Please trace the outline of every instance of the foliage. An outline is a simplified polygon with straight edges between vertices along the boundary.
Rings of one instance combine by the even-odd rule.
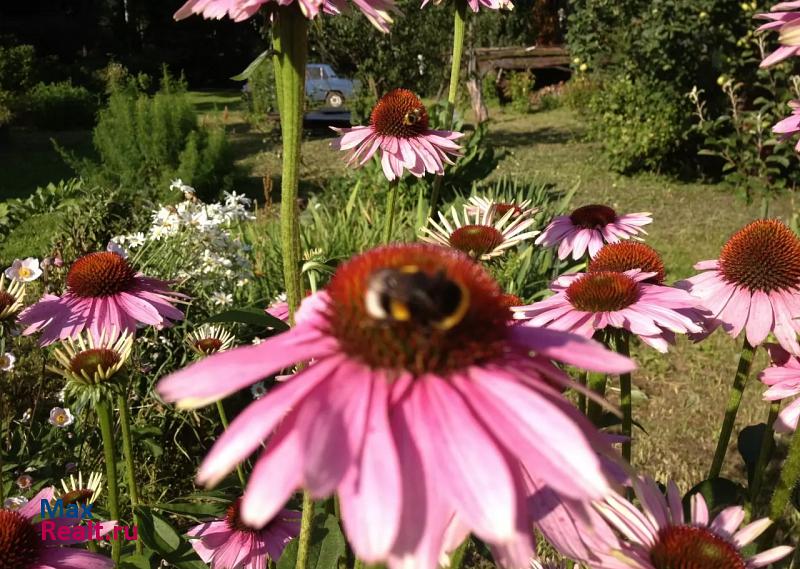
[[[36,64],[36,55],[34,46],[25,44],[4,46],[0,42],[0,91],[15,93],[23,93],[35,84],[37,75]]]
[[[484,102],[488,107],[499,106],[500,102],[499,92],[497,82],[497,74],[493,72],[488,72],[481,77],[481,90]]]
[[[10,107],[10,102],[11,97],[9,92],[0,90],[0,128],[10,123],[13,117],[13,114]]]
[[[277,112],[277,95],[275,81],[273,61],[270,57],[265,57],[247,78],[247,82],[243,90],[243,96],[247,104],[249,122],[258,130],[266,130],[275,120],[268,118],[268,114]]]
[[[511,102],[511,106],[513,110],[519,113],[525,113],[529,112],[531,107],[530,96],[535,80],[533,74],[529,71],[511,72],[507,81],[506,92],[506,96]]]
[[[30,90],[26,97],[27,101],[27,111],[31,121],[38,128],[45,130],[62,130],[91,128],[94,124],[97,102],[97,98],[84,87],[73,85],[71,81],[55,83],[39,83]]]

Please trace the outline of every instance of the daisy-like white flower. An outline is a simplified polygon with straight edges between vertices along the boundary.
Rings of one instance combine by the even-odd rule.
[[[125,259],[129,258],[128,257],[128,253],[125,248],[120,245],[113,240],[108,242],[106,249],[106,251],[117,254]]]
[[[95,502],[102,492],[103,484],[103,475],[98,472],[91,473],[88,479],[85,483],[81,472],[79,472],[77,479],[73,474],[67,479],[62,479],[61,483],[63,490],[59,497],[63,500],[65,504],[91,504]]]
[[[370,125],[347,128],[332,128],[343,136],[330,143],[335,150],[347,151],[347,164],[361,167],[380,150],[382,168],[387,179],[391,181],[401,177],[405,169],[417,178],[429,173],[440,175],[444,173],[444,164],[453,164],[452,158],[460,156],[462,148],[454,141],[462,137],[462,133],[429,129],[428,113],[424,105],[414,93],[405,89],[394,89],[383,96],[371,112]]]
[[[17,478],[15,482],[17,486],[20,490],[25,491],[31,488],[33,484],[33,479],[30,475],[26,474],[22,474]]]
[[[13,262],[11,267],[7,268],[4,272],[5,276],[12,280],[24,283],[31,282],[37,279],[41,276],[43,271],[40,267],[38,259],[30,257],[23,260],[17,259]]]
[[[292,3],[292,0],[285,2],[277,0],[189,0],[173,15],[177,21],[188,17],[193,14],[199,14],[208,19],[220,19],[227,17],[237,22],[243,21],[253,16],[264,4],[273,4],[275,7]],[[389,26],[392,22],[392,13],[397,11],[393,0],[353,0],[353,4],[357,6],[375,27],[384,32],[389,32]],[[349,6],[344,0],[296,0],[304,16],[311,19],[315,17],[322,11],[332,14],[338,14],[348,10]]]
[[[513,308],[527,319],[526,325],[546,327],[573,332],[590,338],[596,331],[609,327],[625,330],[639,337],[644,342],[661,352],[666,352],[676,333],[700,333],[704,330],[695,321],[702,319],[696,309],[697,301],[683,290],[648,283],[656,274],[633,270],[622,273],[608,271],[572,274],[561,277],[552,284],[551,288],[556,294],[542,301],[530,305]]]
[[[469,196],[468,203],[465,207],[465,211],[470,215],[483,214],[490,212],[492,217],[503,217],[508,211],[512,211],[512,217],[531,217],[537,213],[539,209],[530,207],[531,200],[525,200],[520,203],[506,202],[491,200],[482,196]]]
[[[191,544],[198,556],[213,569],[263,569],[269,566],[270,561],[277,562],[288,542],[299,534],[301,513],[282,508],[266,525],[252,526],[246,523],[241,516],[241,498],[229,506],[225,518],[203,523],[190,529],[187,533],[192,539]]]
[[[796,1],[777,3],[769,13],[756,14],[755,18],[768,21],[759,27],[757,31],[779,31],[778,39],[780,46],[759,64],[763,68],[776,64],[800,53],[800,10],[800,2]]]
[[[233,298],[231,294],[220,291],[216,291],[211,295],[211,299],[214,304],[218,306],[227,306],[233,303]]]
[[[593,204],[577,208],[570,214],[555,217],[536,240],[536,244],[548,247],[558,246],[558,259],[566,259],[571,253],[573,260],[578,260],[588,251],[590,257],[594,257],[605,243],[615,243],[621,240],[633,238],[646,232],[642,227],[652,222],[651,214],[647,212],[620,215],[613,209],[604,205]]]
[[[535,236],[540,232],[530,229],[535,220],[528,214],[514,216],[514,209],[509,209],[499,219],[494,220],[495,215],[491,208],[483,212],[477,211],[471,217],[466,206],[460,218],[454,206],[450,212],[452,222],[440,211],[438,216],[440,220],[428,219],[429,227],[420,228],[420,239],[425,242],[451,247],[478,259],[487,260],[501,255],[511,248]]]
[[[77,336],[86,328],[98,339],[113,332],[135,332],[137,323],[165,327],[183,318],[183,313],[172,304],[185,296],[171,290],[167,282],[145,276],[134,269],[128,260],[116,253],[106,251],[88,254],[76,260],[70,268],[66,279],[67,289],[61,297],[47,294],[37,303],[20,314],[19,321],[28,327],[22,333],[27,335],[42,331],[41,345],[48,345],[55,341]]]
[[[14,369],[16,358],[11,352],[6,352],[0,356],[0,371],[8,372]]]
[[[115,566],[112,560],[99,554],[63,546],[87,540],[75,539],[60,541],[43,538],[48,534],[41,527],[43,521],[33,522],[34,518],[40,513],[42,501],[51,501],[55,496],[55,489],[51,487],[41,491],[29,502],[24,503],[16,509],[0,509],[0,567],[11,569],[111,569]],[[49,524],[55,524],[56,535],[60,528],[74,526],[80,519],[63,517],[45,520]],[[92,522],[101,537],[110,532],[117,522]]]
[[[184,340],[187,347],[198,356],[202,357],[230,349],[234,345],[235,336],[221,325],[205,324],[197,329],[189,333]]]
[[[769,388],[763,395],[764,400],[775,401],[797,397],[780,411],[774,427],[776,432],[791,432],[797,429],[800,418],[800,396],[800,374],[800,358],[793,356],[777,345],[766,345],[771,358],[772,365],[761,372],[758,378]]]
[[[314,361],[252,404],[233,421],[201,465],[198,483],[216,485],[240,462],[267,443],[250,477],[242,505],[242,520],[256,528],[273,518],[297,487],[306,487],[315,498],[338,492],[345,531],[358,557],[370,563],[386,560],[393,567],[436,568],[445,543],[445,530],[455,515],[461,525],[491,545],[515,550],[526,565],[532,549],[523,470],[534,472],[541,483],[580,502],[603,498],[611,489],[596,452],[604,447],[592,425],[564,397],[561,390],[575,383],[550,360],[611,373],[631,371],[634,363],[590,340],[564,332],[514,325],[499,286],[482,266],[457,250],[422,244],[380,247],[362,254],[339,266],[328,287],[306,299],[298,312],[296,326],[255,346],[241,347],[208,357],[160,381],[156,390],[165,399],[185,408],[213,403],[295,363]]]
[[[744,329],[749,345],[758,346],[772,331],[782,347],[794,355],[800,356],[800,345],[796,339],[800,327],[800,240],[790,228],[780,221],[772,219],[752,222],[735,233],[723,247],[718,259],[699,262],[693,267],[704,272],[676,284],[690,292],[710,314],[706,323],[707,330],[712,331],[721,326],[735,339]]]
[[[14,316],[22,309],[25,291],[25,283],[21,281],[12,279],[7,284],[5,274],[0,275],[0,320]]]
[[[608,557],[605,562],[592,564],[593,569],[616,569],[623,567],[634,569],[700,568],[705,569],[752,569],[767,566],[789,555],[794,548],[786,546],[779,546],[746,558],[742,550],[765,531],[772,523],[769,519],[763,518],[740,528],[745,516],[744,509],[739,506],[727,507],[712,520],[705,500],[701,494],[692,495],[690,517],[685,517],[680,494],[675,484],[670,481],[666,498],[652,479],[635,480],[634,487],[643,511],[620,496],[613,496],[597,506],[599,510],[618,531],[625,540],[621,549]]]
[[[25,505],[29,500],[21,495],[17,497],[10,497],[5,499],[2,506],[2,509],[13,511],[17,511]]]
[[[60,429],[62,429],[71,426],[74,422],[74,417],[68,408],[53,407],[50,412],[48,422],[52,425]]]

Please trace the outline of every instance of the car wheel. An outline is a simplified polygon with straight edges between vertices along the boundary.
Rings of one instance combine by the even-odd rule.
[[[331,92],[326,95],[326,105],[330,107],[337,108],[341,107],[344,103],[344,98],[342,94],[338,92]]]

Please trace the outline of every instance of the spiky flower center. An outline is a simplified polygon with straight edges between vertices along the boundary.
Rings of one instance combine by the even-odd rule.
[[[601,229],[607,225],[613,223],[617,218],[615,210],[605,205],[593,204],[577,208],[569,215],[573,225],[588,229]]]
[[[70,361],[70,370],[77,375],[85,375],[91,378],[96,373],[105,373],[115,365],[120,362],[120,355],[114,350],[106,348],[93,348],[77,353]]]
[[[260,531],[260,528],[253,528],[244,523],[241,517],[241,510],[242,498],[240,497],[235,502],[231,503],[227,509],[226,516],[226,521],[229,528],[236,531],[247,533],[254,533]]]
[[[639,296],[639,287],[637,282],[625,274],[610,272],[599,272],[595,273],[588,273],[578,278],[570,284],[566,291],[567,298],[577,310],[588,312],[612,312],[621,310],[635,303]]]
[[[223,343],[222,341],[216,338],[206,338],[196,341],[194,345],[196,349],[204,354],[210,355],[217,352],[222,347]]]
[[[94,492],[89,489],[75,489],[62,496],[62,498],[64,505],[75,504],[89,504]]]
[[[97,252],[82,257],[75,261],[71,267],[67,276],[67,287],[76,296],[89,298],[110,296],[130,289],[135,281],[135,272],[126,259],[116,253],[108,252]]]
[[[497,357],[504,352],[511,315],[498,285],[482,267],[456,250],[432,245],[408,244],[377,248],[353,258],[338,269],[329,286],[328,332],[337,338],[344,352],[374,369],[387,369],[421,375],[427,373],[446,373]]]
[[[478,257],[493,251],[505,241],[503,234],[498,230],[493,227],[485,225],[465,225],[455,230],[449,237],[449,243],[451,247],[475,257]]]
[[[518,206],[512,203],[494,203],[493,207],[496,213],[501,217],[513,210],[513,216],[517,216],[523,213],[522,209]]]
[[[16,298],[11,294],[6,291],[0,291],[0,312],[10,308],[17,302]]]
[[[34,565],[37,561],[41,541],[33,525],[21,514],[15,511],[3,509],[0,512],[0,567],[11,569],[26,569]]]
[[[741,555],[734,545],[714,534],[705,527],[685,526],[670,526],[661,530],[658,535],[658,541],[650,553],[651,561],[656,569],[746,569],[746,563]]]
[[[373,109],[369,121],[377,133],[386,136],[402,138],[415,138],[427,131],[429,126],[429,119],[426,108],[414,93],[405,89],[394,89],[383,96]]]
[[[797,288],[800,283],[800,240],[789,227],[777,220],[758,220],[747,225],[732,236],[722,249],[719,260],[719,268],[724,278],[730,283],[742,286],[752,291],[770,292]]]
[[[651,247],[643,243],[632,241],[623,241],[616,243],[608,244],[603,247],[589,264],[588,272],[624,272],[640,268],[641,272],[657,273],[653,276],[642,282],[657,284],[663,284],[665,277],[665,267],[660,255]]]

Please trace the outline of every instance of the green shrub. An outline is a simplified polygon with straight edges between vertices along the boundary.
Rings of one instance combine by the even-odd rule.
[[[268,114],[277,112],[277,94],[274,75],[274,66],[271,58],[266,56],[258,65],[249,76],[247,81],[245,95],[248,111],[248,119],[252,126],[259,130],[268,130],[274,121],[268,118]]]
[[[10,103],[11,96],[9,92],[0,90],[0,128],[4,127],[10,123],[13,117],[13,113],[11,112]]]
[[[37,128],[45,130],[62,130],[91,128],[94,124],[95,116],[97,109],[97,98],[84,87],[74,85],[69,81],[56,83],[40,83],[33,87],[27,95],[27,112],[31,121]]]
[[[24,92],[36,82],[36,56],[34,47],[30,45],[24,45],[4,46],[0,45],[0,90],[19,94]]]
[[[530,94],[534,84],[534,76],[528,71],[522,72],[514,72],[510,73],[507,85],[507,96],[511,102],[511,106],[516,112],[525,113],[529,112],[531,107]]]
[[[481,89],[484,101],[487,106],[499,106],[500,102],[500,96],[497,83],[497,74],[493,72],[488,72],[481,78]]]

